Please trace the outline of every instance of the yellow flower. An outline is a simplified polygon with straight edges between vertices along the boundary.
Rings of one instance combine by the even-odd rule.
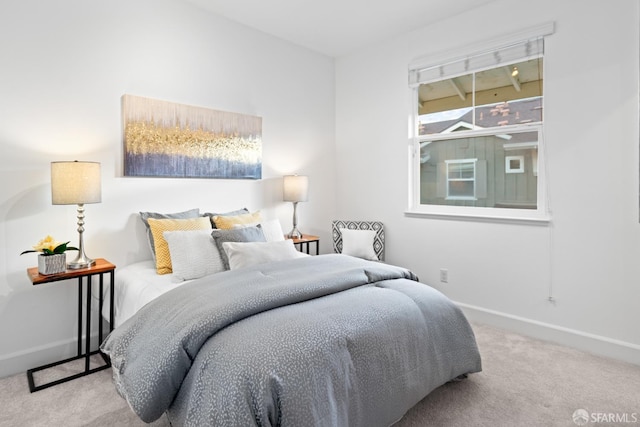
[[[52,236],[48,235],[43,239],[41,240],[34,247],[33,245],[33,249],[38,252],[42,252],[46,249],[52,252],[54,251],[56,247],[60,245],[61,243],[56,241]]]
[[[44,255],[48,255],[61,254],[68,250],[77,250],[79,249],[71,246],[67,246],[69,242],[62,243],[57,241],[51,236],[47,235],[44,239],[40,240],[34,247],[33,245],[33,250],[28,250],[21,253],[20,255],[27,253],[36,252],[40,252]]]

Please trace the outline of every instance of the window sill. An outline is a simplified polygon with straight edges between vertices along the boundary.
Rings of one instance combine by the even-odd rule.
[[[547,226],[551,221],[551,217],[547,214],[536,213],[536,211],[517,209],[483,208],[473,208],[465,207],[457,210],[446,206],[446,210],[432,209],[409,209],[404,212],[405,216],[412,217],[421,217],[437,219],[500,223],[523,224],[541,226]]]

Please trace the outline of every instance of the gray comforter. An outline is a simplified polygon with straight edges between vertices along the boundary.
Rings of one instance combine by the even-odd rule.
[[[435,388],[462,374],[480,371],[481,363],[473,332],[461,311],[439,292],[419,282],[413,274],[401,268],[340,255],[323,255],[273,263],[212,275],[184,285],[163,295],[145,306],[133,317],[112,332],[101,348],[111,357],[117,390],[143,421],[156,421],[166,410],[173,425],[208,426],[388,426]]]

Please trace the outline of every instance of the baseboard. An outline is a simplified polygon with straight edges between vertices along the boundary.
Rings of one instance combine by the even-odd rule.
[[[497,327],[539,339],[569,346],[580,350],[634,364],[640,366],[640,345],[580,331],[530,319],[471,305],[459,302],[455,302],[463,311],[470,321]]]
[[[77,338],[70,338],[70,339],[58,341],[40,346],[34,347],[10,354],[0,356],[0,378],[4,378],[10,376],[21,373],[25,373],[29,369],[75,356],[77,353]],[[91,334],[92,350],[95,350],[98,340],[98,334]],[[84,336],[83,338],[83,352],[84,350]],[[25,374],[25,387],[27,380]]]

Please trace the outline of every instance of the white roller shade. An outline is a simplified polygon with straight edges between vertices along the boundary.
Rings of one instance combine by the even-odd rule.
[[[527,60],[542,56],[544,51],[544,36],[553,33],[554,24],[550,23],[517,34],[499,41],[487,42],[483,44],[484,48],[478,47],[470,49],[468,54],[455,56],[435,55],[431,58],[427,57],[414,62],[409,68],[409,86],[414,87],[423,84],[455,77],[467,74]]]

